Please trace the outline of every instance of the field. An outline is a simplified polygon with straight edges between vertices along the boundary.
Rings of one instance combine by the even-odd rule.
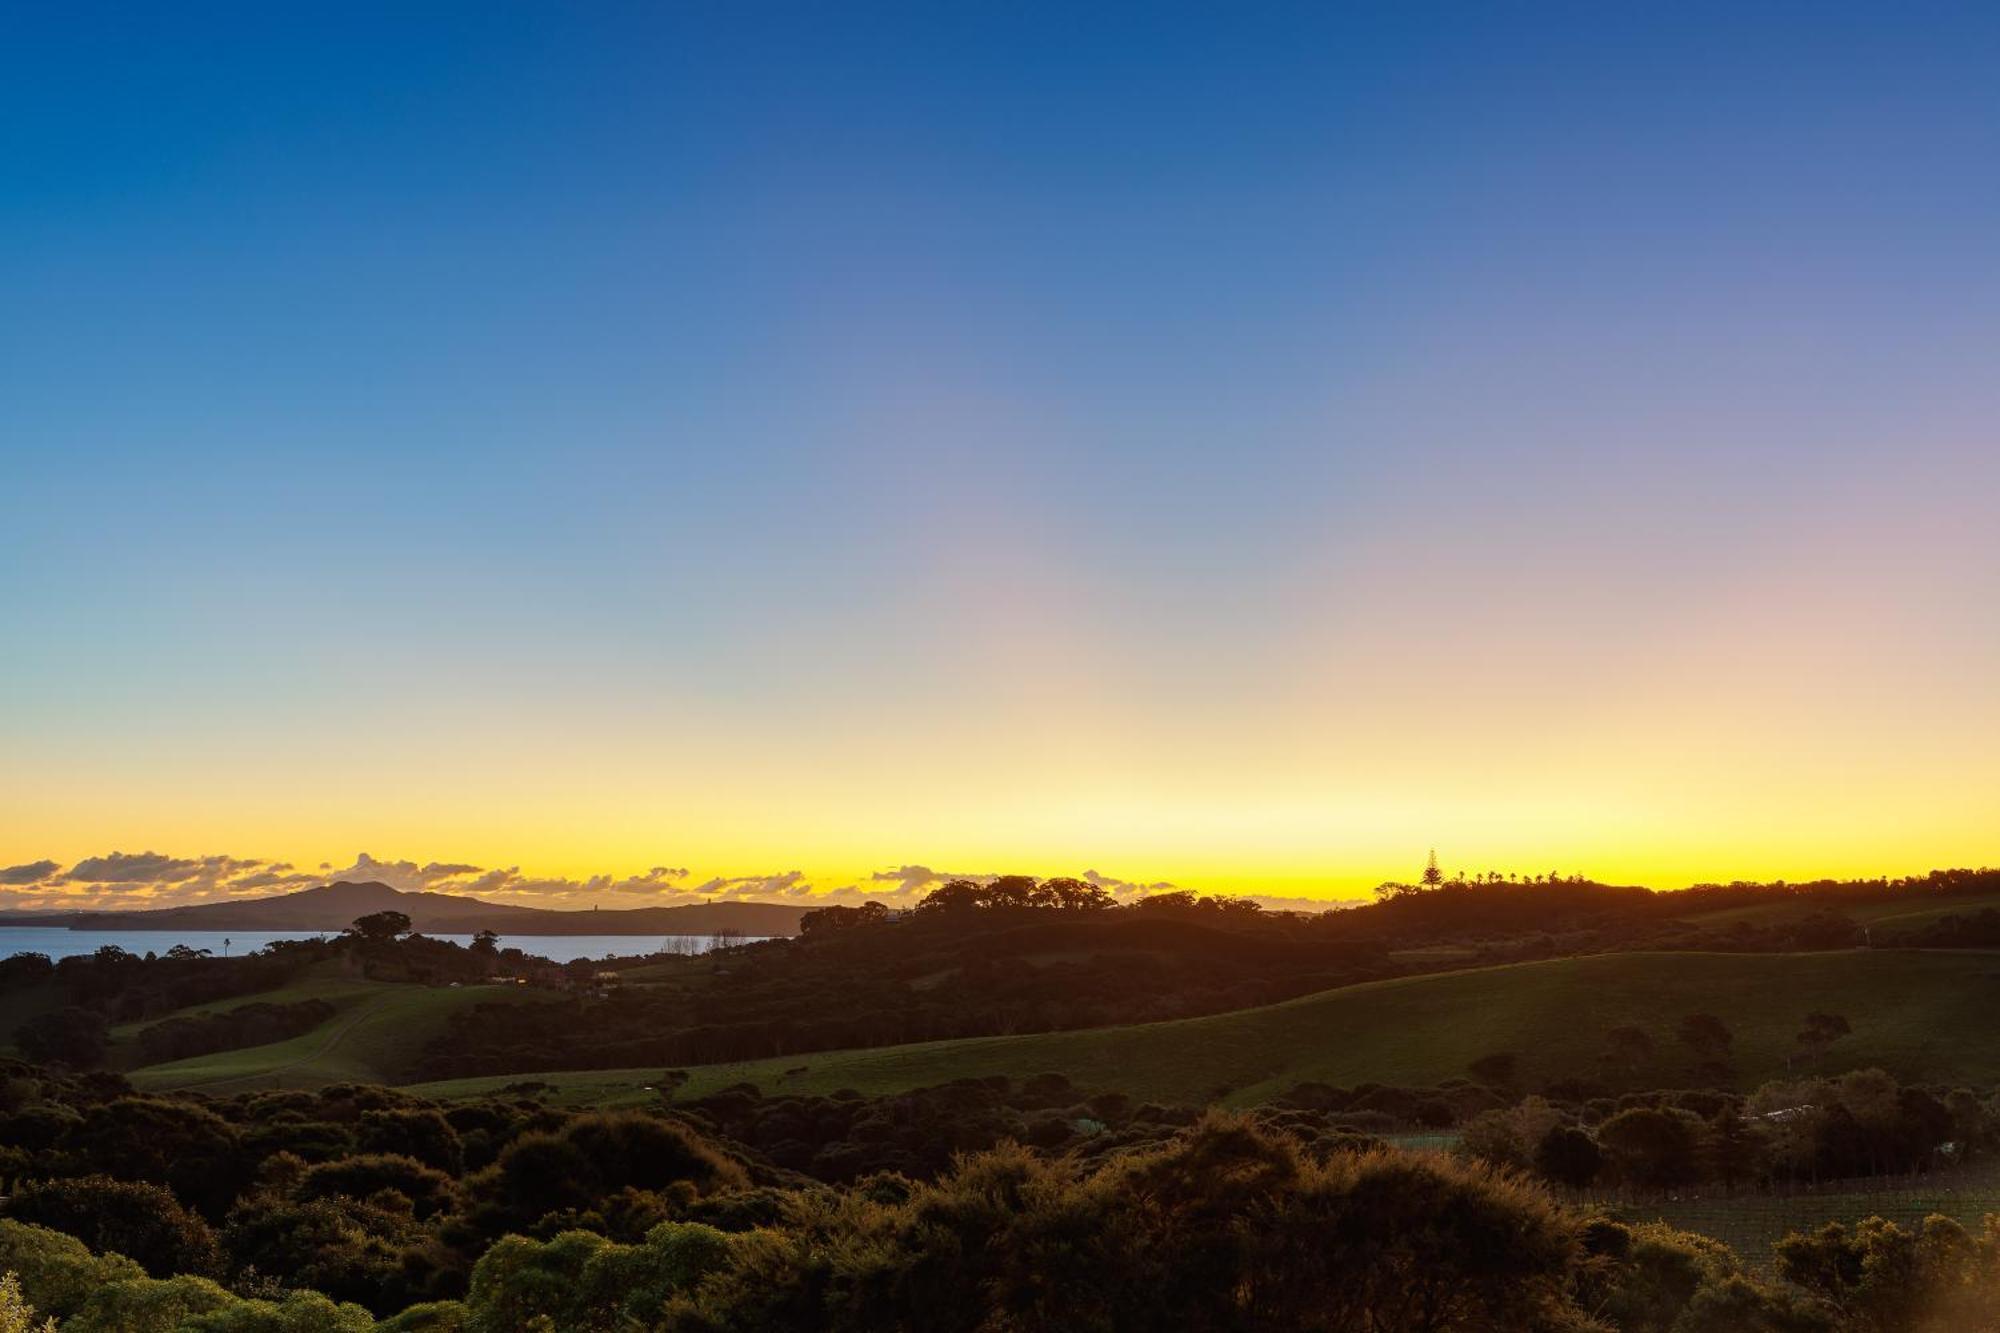
[[[1818,902],[1792,901],[1769,902],[1690,915],[1684,919],[1704,925],[1727,925],[1737,921],[1757,923],[1796,919],[1830,909],[1866,927],[1891,926],[1897,930],[1913,929],[1947,915],[1976,913],[1989,908],[2000,908],[2000,894],[1969,894],[1946,896],[1931,894],[1910,894],[1899,897],[1829,906]]]
[[[348,1081],[393,1083],[400,1079],[430,1040],[441,1032],[451,1015],[483,1001],[498,999],[528,1003],[542,1002],[550,994],[508,986],[432,987],[320,976],[274,991],[244,997],[209,1009],[259,1001],[282,1003],[312,998],[326,999],[336,1007],[335,1016],[314,1030],[284,1042],[219,1052],[127,1071],[132,1084],[146,1090],[188,1090],[228,1093],[275,1087],[309,1087]],[[134,1029],[119,1030],[128,1042]]]
[[[2000,1082],[2000,1028],[1989,1021],[2000,992],[2000,954],[1976,951],[1856,950],[1774,955],[1672,953],[1599,955],[1395,979],[1337,989],[1262,1008],[1167,1023],[823,1053],[692,1069],[686,1096],[745,1081],[769,1091],[887,1093],[963,1077],[1061,1072],[1086,1089],[1119,1089],[1144,1100],[1252,1104],[1272,1099],[1298,1082],[1430,1084],[1465,1074],[1468,1063],[1491,1052],[1515,1051],[1528,1086],[1593,1068],[1604,1055],[1606,1030],[1626,1024],[1648,1030],[1659,1048],[1653,1060],[1630,1073],[1651,1087],[1688,1084],[1696,1061],[1672,1039],[1674,1025],[1689,1012],[1721,1015],[1734,1031],[1737,1084],[1747,1088],[1806,1066],[1794,1038],[1806,1013],[1818,1010],[1845,1015],[1854,1029],[1824,1060],[1827,1070],[1879,1066],[1905,1079]],[[531,1077],[554,1085],[562,1101],[599,1104],[645,1101],[657,1069],[512,1075],[425,1085],[419,1091],[443,1097],[476,1095]]]
[[[280,1005],[318,999],[343,1009],[376,996],[393,987],[350,975],[336,965],[317,966],[290,984],[274,990],[251,993],[201,1005],[192,1006],[153,1018],[114,1026],[109,1031],[110,1043],[107,1053],[107,1064],[114,1069],[129,1070],[140,1062],[135,1038],[141,1030],[169,1019],[227,1012],[247,1005],[261,1003]]]
[[[2000,1163],[1986,1161],[1963,1170],[1908,1180],[1878,1183],[1871,1188],[1833,1188],[1785,1194],[1750,1194],[1694,1193],[1653,1202],[1610,1205],[1615,1214],[1634,1220],[1657,1220],[1724,1241],[1751,1267],[1768,1271],[1774,1243],[1788,1232],[1813,1229],[1830,1220],[1852,1224],[1874,1214],[1913,1229],[1932,1213],[1947,1215],[1977,1231],[1984,1214],[2000,1213]]]

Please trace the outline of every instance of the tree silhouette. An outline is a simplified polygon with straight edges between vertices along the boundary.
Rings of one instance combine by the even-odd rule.
[[[411,932],[412,926],[411,919],[401,911],[387,910],[358,917],[345,933],[371,943],[387,943]]]
[[[1420,883],[1425,888],[1440,888],[1445,881],[1437,859],[1434,848],[1429,854],[1426,866],[1421,876]]]
[[[1635,1067],[1653,1055],[1654,1045],[1649,1035],[1639,1027],[1627,1025],[1611,1029],[1606,1034],[1606,1040],[1614,1057],[1620,1060],[1630,1067]]]
[[[1685,1016],[1676,1032],[1680,1041],[1706,1060],[1720,1060],[1726,1056],[1733,1042],[1733,1035],[1725,1023],[1716,1016],[1706,1013],[1698,1013]]]
[[[1818,1058],[1837,1040],[1851,1033],[1851,1026],[1844,1016],[1814,1011],[1807,1016],[1803,1028],[1797,1035],[1796,1040],[1813,1057]]]

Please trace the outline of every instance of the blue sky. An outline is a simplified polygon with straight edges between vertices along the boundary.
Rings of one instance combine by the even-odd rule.
[[[1100,860],[1135,877],[1328,893],[1375,881],[1437,842],[1479,868],[1578,868],[1626,878],[1917,868],[1979,853],[1994,794],[1997,539],[1990,528],[2000,296],[2000,15],[1982,6],[1007,6],[21,7],[0,20],[0,625],[5,625],[1,856],[76,860],[118,847],[346,861],[354,848],[567,873],[673,864],[733,876],[801,866],[828,885],[913,859],[1065,872]]]

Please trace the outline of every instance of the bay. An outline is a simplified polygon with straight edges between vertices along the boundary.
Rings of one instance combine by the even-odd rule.
[[[91,954],[108,944],[135,954],[164,953],[177,945],[208,951],[214,956],[242,956],[277,940],[330,937],[337,932],[279,931],[74,930],[57,927],[0,927],[0,959],[19,953],[42,953],[53,959]],[[742,944],[764,936],[653,935],[502,935],[500,948],[513,948],[557,962],[662,953],[681,955],[703,954],[722,943]],[[431,937],[469,945],[473,936],[445,934]]]

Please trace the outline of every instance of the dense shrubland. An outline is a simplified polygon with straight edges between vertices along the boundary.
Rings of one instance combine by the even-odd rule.
[[[16,1063],[0,1071],[0,1270],[18,1273],[26,1300],[65,1329],[416,1330],[1088,1329],[1847,1330],[1963,1328],[1996,1300],[1996,1234],[1937,1220],[1915,1233],[1878,1223],[1792,1237],[1777,1256],[1778,1281],[1757,1278],[1719,1244],[1659,1227],[1619,1224],[1538,1184],[1651,1185],[1736,1164],[1743,1181],[1811,1170],[1904,1170],[1993,1150],[1993,1105],[1862,1074],[1768,1089],[1748,1099],[1709,1091],[1636,1094],[1572,1103],[1509,1096],[1466,1080],[1432,1089],[1303,1087],[1283,1104],[1229,1115],[1084,1093],[1059,1076],[969,1081],[883,1098],[761,1096],[751,1087],[619,1113],[562,1110],[521,1091],[445,1107],[385,1088],[354,1086],[209,1099],[136,1095],[110,1075],[71,1076]],[[1383,1146],[1381,1134],[1444,1122],[1464,1125],[1459,1153],[1414,1155]],[[1732,1116],[1755,1150],[1729,1158]],[[1954,1118],[1946,1155],[1932,1103]],[[1811,1112],[1766,1120],[1768,1107]]]

